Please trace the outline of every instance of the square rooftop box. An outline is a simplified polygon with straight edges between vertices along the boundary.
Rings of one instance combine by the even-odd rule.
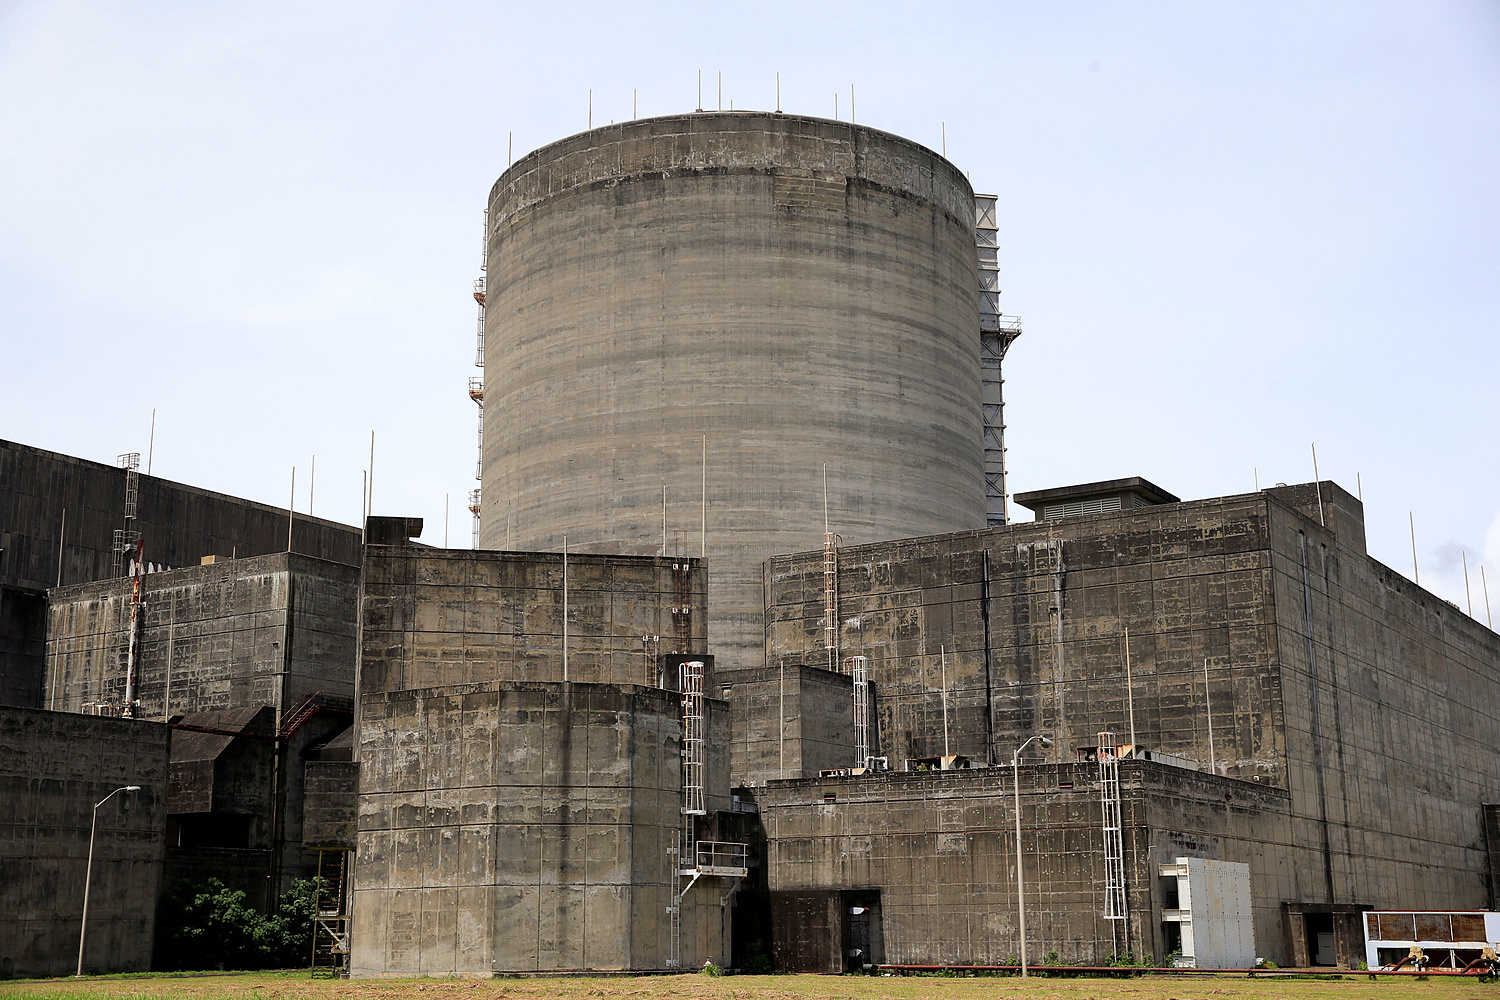
[[[1098,514],[1163,504],[1181,502],[1179,498],[1163,490],[1141,477],[1130,477],[1120,479],[1014,494],[1015,502],[1033,511],[1038,520],[1048,520],[1071,516]]]

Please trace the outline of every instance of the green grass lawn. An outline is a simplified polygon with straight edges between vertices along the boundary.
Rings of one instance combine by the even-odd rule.
[[[1369,998],[1380,1000],[1472,998],[1500,998],[1500,984],[1481,983],[1476,978],[1375,979],[1353,973],[1339,979],[1151,976],[1127,979],[1067,978],[1058,979],[903,977],[757,976],[710,977],[702,975],[596,978],[311,980],[306,972],[187,976],[136,976],[82,980],[38,980],[0,984],[0,1000],[72,1000],[91,997],[127,1000],[375,1000],[444,1000],[625,1000],[660,997],[687,1000],[1036,1000],[1103,1000],[1110,997],[1137,1000],[1239,1000]]]

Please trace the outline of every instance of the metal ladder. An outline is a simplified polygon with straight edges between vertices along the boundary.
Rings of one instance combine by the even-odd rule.
[[[1127,917],[1121,807],[1121,797],[1115,736],[1112,732],[1100,732],[1098,736],[1097,757],[1100,773],[1105,884],[1104,919],[1110,921],[1121,921],[1120,927],[1125,930],[1125,943],[1128,951],[1128,927],[1125,923]]]
[[[348,859],[353,852],[341,849],[320,849],[318,853],[318,873],[315,885],[315,905],[311,971],[315,976],[320,974],[343,978],[347,977],[350,947],[349,916],[347,909]]]

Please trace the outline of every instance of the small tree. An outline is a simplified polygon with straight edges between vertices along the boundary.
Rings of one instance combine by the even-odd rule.
[[[248,905],[244,891],[229,888],[216,878],[203,883],[179,882],[163,899],[158,921],[156,967],[161,970],[290,968],[304,966],[309,959],[316,900],[316,880],[299,880],[278,899],[275,912],[265,916]]]

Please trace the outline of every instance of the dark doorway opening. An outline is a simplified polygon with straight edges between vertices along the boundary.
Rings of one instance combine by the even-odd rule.
[[[1334,915],[1330,913],[1307,913],[1304,918],[1306,931],[1306,945],[1309,964],[1315,966],[1333,966],[1338,965],[1334,929]]]
[[[850,972],[871,971],[884,960],[881,918],[880,893],[877,889],[841,892],[843,934],[844,970]]]

